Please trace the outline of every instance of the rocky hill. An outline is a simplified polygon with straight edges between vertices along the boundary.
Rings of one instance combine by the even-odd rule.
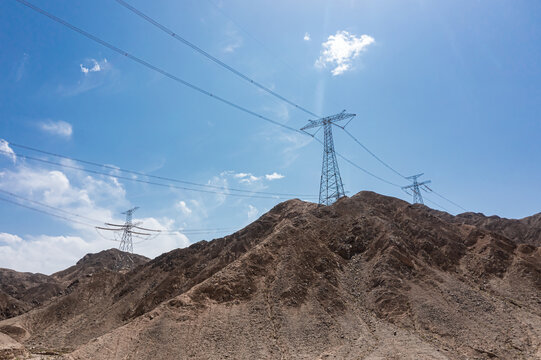
[[[474,225],[483,229],[499,233],[516,242],[537,246],[541,246],[541,213],[528,217],[519,220],[502,218],[495,216],[486,217],[482,214],[469,212],[461,214],[449,220],[466,224]]]
[[[0,320],[20,315],[36,307],[42,306],[54,297],[64,295],[83,278],[90,276],[95,273],[106,270],[117,271],[128,271],[148,261],[148,258],[138,255],[124,253],[116,249],[111,249],[94,254],[88,254],[80,260],[74,266],[50,276],[42,274],[24,273],[0,268]]]
[[[22,314],[37,306],[41,305],[54,296],[61,295],[62,288],[57,281],[49,276],[41,274],[23,273],[7,269],[0,269],[0,319],[4,319]]]
[[[0,330],[33,352],[45,349],[72,359],[255,359],[491,359],[541,359],[541,254],[537,216],[518,221],[520,230],[512,232],[510,226],[493,226],[493,221],[479,214],[464,214],[456,217],[425,207],[369,192],[362,192],[350,198],[344,198],[327,208],[293,199],[282,203],[243,230],[226,237],[171,251],[126,272],[107,269],[77,278],[78,282],[60,296],[22,315],[0,322]]]

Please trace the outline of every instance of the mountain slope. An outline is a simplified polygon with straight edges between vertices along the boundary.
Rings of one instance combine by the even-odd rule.
[[[201,358],[272,359],[276,358],[425,359],[505,358],[528,359],[541,356],[541,249],[517,237],[510,239],[502,234],[431,209],[369,192],[362,192],[351,198],[345,198],[326,208],[294,199],[278,205],[248,227],[230,236],[167,253],[126,273],[104,272],[81,281],[69,294],[55,299],[51,304],[18,317],[0,322],[0,330],[8,326],[26,345],[57,349],[77,349],[66,357],[77,359],[184,359]]]
[[[528,217],[519,220],[502,218],[495,216],[486,217],[483,214],[467,212],[459,215],[455,217],[447,216],[448,221],[472,225],[480,228],[498,233],[518,243],[522,243],[537,246],[541,246],[541,213]]]
[[[33,308],[41,305],[54,296],[58,295],[62,292],[62,288],[55,279],[43,274],[23,273],[7,269],[0,269],[0,319],[3,319],[19,315],[28,311]]]
[[[52,298],[70,293],[80,280],[102,271],[107,270],[124,272],[147,262],[148,258],[138,255],[124,253],[116,249],[111,249],[94,254],[88,254],[75,265],[65,270],[56,273],[50,276],[42,274],[27,273],[6,269],[0,269],[0,320],[23,314],[34,308],[44,305]],[[126,260],[121,263],[117,260]],[[118,264],[125,265],[119,268]]]

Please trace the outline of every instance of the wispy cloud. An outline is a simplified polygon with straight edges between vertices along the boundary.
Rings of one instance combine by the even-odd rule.
[[[340,75],[349,70],[352,69],[352,60],[356,59],[369,45],[375,42],[374,38],[368,35],[362,35],[358,37],[346,31],[339,31],[334,35],[330,35],[326,41],[322,43],[322,48],[320,56],[315,62],[315,66],[319,68],[326,68],[328,65],[333,67],[331,73],[335,76]]]
[[[29,55],[26,53],[24,53],[22,59],[19,64],[15,73],[15,78],[16,82],[19,82],[23,77],[26,71],[26,66],[29,60]]]
[[[233,26],[232,24],[228,24],[228,26],[225,32],[226,37],[225,44],[223,47],[223,52],[227,53],[231,53],[235,52],[238,48],[242,46],[243,42],[243,39],[238,32]]]
[[[50,134],[67,138],[70,138],[73,132],[72,126],[70,123],[63,121],[54,121],[50,120],[48,121],[40,122],[39,127],[41,130]]]
[[[236,179],[237,179],[239,183],[246,184],[252,184],[260,182],[264,180],[271,181],[281,179],[285,177],[285,176],[276,172],[260,176],[256,176],[251,173],[242,172],[236,173],[232,171],[225,171],[227,172],[222,172],[221,176],[227,175],[231,176]]]
[[[99,62],[95,59],[91,59],[87,60],[87,64],[86,65],[80,64],[80,68],[82,73],[87,74],[91,72],[99,72],[105,69],[107,69],[108,63],[107,59],[105,58],[100,62]]]
[[[100,61],[92,58],[86,60],[79,64],[80,74],[76,83],[72,84],[57,84],[57,90],[60,95],[67,96],[74,96],[92,90],[101,86],[114,79],[115,70],[111,63],[105,58]]]
[[[285,176],[276,172],[271,173],[273,174],[269,174],[265,175],[265,178],[270,181],[274,180],[283,179]]]
[[[0,156],[4,156],[7,157],[13,161],[13,163],[15,163],[17,158],[15,153],[9,145],[9,143],[3,139],[0,139]]]
[[[303,148],[312,142],[313,138],[299,134],[296,134],[279,130],[278,134],[273,137],[277,139],[282,143],[282,153],[284,156],[285,162],[283,166],[287,167],[291,165],[299,156],[299,150]]]
[[[190,209],[186,203],[186,202],[181,200],[177,203],[177,207],[183,215],[188,216],[192,214],[192,209]]]
[[[249,203],[248,208],[247,215],[250,220],[254,219],[258,214],[258,209],[254,206],[250,204]]]
[[[303,38],[304,41],[310,41],[311,39],[311,37],[309,33],[307,32],[306,32]]]
[[[263,178],[252,175],[251,173],[245,174],[247,173],[238,173],[240,174],[236,174],[235,177],[240,179],[239,181],[240,183],[251,184],[255,182],[259,181]]]

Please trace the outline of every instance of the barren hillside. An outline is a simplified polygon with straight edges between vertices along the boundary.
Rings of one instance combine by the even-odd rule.
[[[77,262],[74,266],[50,276],[42,274],[26,273],[0,268],[0,320],[20,315],[36,307],[42,306],[54,297],[63,295],[70,292],[74,286],[78,285],[79,280],[105,270],[125,272],[148,261],[150,259],[139,255],[123,253],[115,248],[94,254],[89,254]]]
[[[467,214],[457,217],[369,192],[362,192],[350,198],[345,198],[326,208],[294,199],[278,205],[246,228],[227,237],[172,251],[127,272],[106,270],[81,277],[69,292],[23,315],[0,322],[0,329],[31,350],[36,348],[65,353],[71,359],[207,359],[211,358],[260,359],[312,359],[316,358],[365,359],[466,359],[479,358],[526,359],[541,358],[541,248],[535,221],[521,220],[525,228],[512,236],[500,227],[490,229],[478,213],[471,222]]]

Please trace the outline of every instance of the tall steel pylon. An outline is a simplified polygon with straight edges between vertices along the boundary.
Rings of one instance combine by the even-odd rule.
[[[134,225],[132,222],[132,217],[133,213],[139,208],[135,207],[122,213],[126,215],[126,219],[125,223],[123,227],[124,230],[122,236],[119,248],[122,251],[133,253],[132,229]]]
[[[332,125],[339,121],[350,120],[356,115],[346,113],[344,109],[341,113],[316,120],[309,120],[309,124],[300,129],[305,132],[306,129],[319,128],[323,127],[324,131],[324,146],[322,170],[320,184],[319,203],[323,205],[329,205],[333,203],[341,197],[345,195],[345,193],[337,162],[332,132]],[[311,134],[307,132],[310,136],[315,136],[315,133]]]
[[[122,231],[120,242],[119,250],[126,252],[133,253],[133,235],[140,238],[143,237],[148,240],[151,235],[154,235],[149,232],[159,233],[161,230],[156,230],[140,227],[141,222],[133,223],[132,219],[133,217],[133,213],[139,208],[138,206],[121,213],[126,215],[126,220],[123,225],[108,223],[104,223],[109,227],[96,227],[96,229],[112,231],[116,234]],[[134,228],[146,231],[147,232],[134,231]],[[114,236],[118,239],[117,235]]]
[[[431,182],[432,181],[428,180],[422,182],[418,182],[418,178],[424,174],[425,173],[423,173],[415,175],[411,176],[405,178],[407,179],[411,179],[413,183],[410,185],[402,187],[403,190],[410,195],[413,195],[413,203],[415,203],[424,204],[423,199],[421,193],[421,189],[426,190],[430,190],[426,184],[431,183]],[[411,189],[413,193],[414,194],[410,194],[407,190]]]

